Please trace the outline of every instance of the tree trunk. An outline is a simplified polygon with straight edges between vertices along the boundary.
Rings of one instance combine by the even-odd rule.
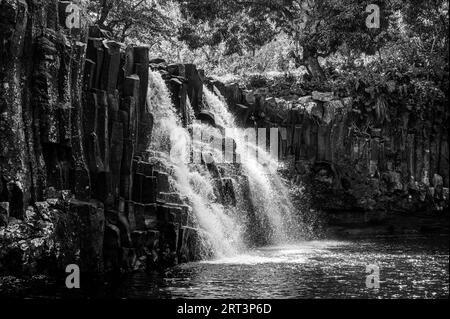
[[[316,50],[314,49],[308,48],[304,48],[303,51],[303,64],[307,69],[308,73],[312,76],[313,79],[318,80],[325,81],[326,79],[325,74],[318,60],[318,56]]]
[[[310,57],[305,60],[305,65],[309,73],[313,78],[314,79],[324,81],[326,80],[325,74],[323,70],[318,61],[318,57]]]
[[[109,14],[111,8],[111,4],[106,0],[103,0],[101,6],[100,14],[97,23],[100,26],[104,26],[104,24]]]
[[[310,49],[304,48],[303,51],[303,59],[295,52],[291,51],[290,56],[294,58],[296,67],[305,66],[309,74],[312,78],[316,80],[325,81],[326,77],[324,72],[318,60],[318,56],[314,49]]]

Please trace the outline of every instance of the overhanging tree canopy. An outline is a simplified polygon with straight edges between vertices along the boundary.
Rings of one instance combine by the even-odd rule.
[[[317,1],[313,0],[251,0],[247,1],[235,0],[223,1],[189,0],[181,2],[181,9],[187,21],[180,38],[193,47],[198,47],[202,45],[215,45],[221,41],[227,42],[227,53],[241,53],[247,49],[252,49],[262,45],[273,39],[277,34],[284,33],[290,36],[295,45],[296,49],[291,52],[291,56],[298,66],[303,65],[314,78],[324,79],[324,73],[318,62],[318,57],[325,57],[337,51],[340,46],[344,43],[354,50],[372,53],[386,41],[388,34],[385,30],[387,23],[386,17],[392,14],[391,5],[381,2],[383,22],[379,29],[369,29],[366,25],[366,6],[374,1],[332,0]]]

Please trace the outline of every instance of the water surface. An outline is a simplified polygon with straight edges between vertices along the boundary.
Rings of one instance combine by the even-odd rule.
[[[449,298],[449,251],[448,236],[428,238],[407,236],[409,238],[383,238],[371,240],[349,241],[320,241],[304,242],[295,244],[260,248],[238,256],[215,260],[184,264],[171,269],[161,276],[153,274],[137,273],[126,277],[114,294],[129,298]],[[370,289],[366,288],[366,265],[377,265],[380,270],[380,289]]]

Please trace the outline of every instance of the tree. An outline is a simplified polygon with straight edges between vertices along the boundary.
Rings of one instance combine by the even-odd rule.
[[[185,20],[180,32],[179,39],[186,42],[191,48],[195,49],[204,46],[217,46],[223,43],[226,48],[225,55],[231,55],[235,53],[242,54],[248,51],[254,53],[256,49],[270,41],[276,33],[273,25],[262,16],[255,15],[252,11],[252,8],[241,8],[232,6],[232,2],[221,5],[221,2],[211,1],[190,1],[181,3],[181,11]]]
[[[109,31],[113,37],[122,42],[129,38],[149,43],[155,42],[155,39],[168,38],[176,35],[178,26],[177,8],[176,3],[170,0],[100,0],[96,1],[89,1],[87,4],[87,10],[94,21],[98,25],[103,29]]]
[[[309,74],[315,79],[325,79],[325,75],[318,61],[318,57],[326,57],[335,52],[345,43],[351,50],[373,53],[386,42],[387,32],[383,32],[386,25],[386,18],[382,20],[384,27],[377,30],[367,28],[365,21],[368,14],[365,10],[367,5],[373,1],[333,0],[271,0],[267,1],[251,0],[246,1],[240,0],[219,1],[197,0],[189,0],[181,2],[181,9],[184,16],[190,25],[189,32],[182,33],[181,39],[188,42],[191,46],[194,38],[196,46],[207,45],[214,45],[221,41],[225,41],[230,48],[229,53],[240,52],[244,49],[253,48],[263,45],[281,33],[289,35],[294,44],[295,49],[291,52],[290,57],[296,62],[297,66],[305,66]],[[387,18],[391,13],[390,7],[383,3],[379,4]],[[196,30],[198,25],[206,25],[210,28],[201,35]],[[201,41],[206,38],[217,40],[215,41]]]
[[[449,18],[448,13],[449,5],[448,0],[433,0],[425,1],[411,0],[399,7],[402,14],[402,18],[405,30],[403,38],[414,43],[415,48],[412,52],[416,55],[416,61],[431,69],[437,69],[436,72],[442,71],[442,66],[447,65],[447,70],[443,70],[448,73],[449,31]]]

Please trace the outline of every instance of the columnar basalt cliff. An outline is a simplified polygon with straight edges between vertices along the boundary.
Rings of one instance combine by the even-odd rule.
[[[146,46],[128,46],[109,39],[108,34],[83,19],[80,28],[68,30],[65,24],[67,2],[52,0],[0,0],[0,274],[27,275],[62,272],[68,264],[79,264],[82,271],[93,272],[134,270],[141,268],[158,269],[200,258],[200,233],[191,202],[182,196],[173,184],[173,169],[156,150],[150,148],[153,129],[162,119],[154,117],[148,106],[150,70],[158,70],[171,94],[171,101],[179,115],[183,128],[192,127],[194,116],[202,122],[219,128],[205,101],[204,85],[218,96],[222,96],[242,127],[279,127],[280,158],[294,164],[289,176],[294,184],[305,183],[316,207],[325,211],[347,210],[384,211],[443,210],[448,204],[448,134],[435,131],[410,118],[407,112],[397,127],[383,125],[364,132],[354,125],[352,98],[337,97],[331,92],[293,93],[285,99],[271,97],[265,89],[250,91],[241,89],[237,84],[226,84],[209,79],[194,64],[168,64],[162,59],[151,59]],[[263,231],[258,229],[253,204],[248,198],[239,199],[239,191],[233,186],[236,180],[242,189],[250,184],[238,166],[213,164],[205,165],[215,184],[212,188],[219,205],[234,207],[239,206],[249,215],[249,242],[267,244]]]
[[[121,43],[109,40],[105,32],[83,20],[79,29],[66,29],[65,22],[67,2],[51,0],[42,1],[2,0],[0,4],[0,51],[1,55],[0,90],[0,214],[1,220],[0,273],[30,274],[55,269],[62,272],[67,264],[77,263],[83,271],[92,272],[130,270],[145,266],[155,269],[198,258],[197,243],[197,230],[193,228],[191,210],[177,195],[169,182],[169,174],[164,166],[158,166],[148,149],[154,119],[146,107],[149,70],[149,56],[147,47],[127,47]],[[183,91],[192,95],[197,107],[200,95],[197,87],[190,84],[188,76]],[[174,85],[174,98],[181,97],[176,90],[181,89]],[[198,72],[194,66],[187,66],[191,73]]]
[[[295,184],[306,183],[315,207],[327,211],[359,210],[366,211],[441,211],[448,207],[449,195],[449,143],[446,132],[430,127],[414,118],[412,114],[404,113],[401,123],[394,127],[389,123],[385,123],[366,131],[355,125],[358,114],[354,110],[352,97],[338,97],[332,92],[291,92],[279,97],[272,97],[267,89],[243,90],[236,83],[225,84],[209,79],[209,86],[223,95],[243,126],[250,127],[279,127],[280,158],[288,160],[294,164],[295,169],[290,172],[290,177]]]

